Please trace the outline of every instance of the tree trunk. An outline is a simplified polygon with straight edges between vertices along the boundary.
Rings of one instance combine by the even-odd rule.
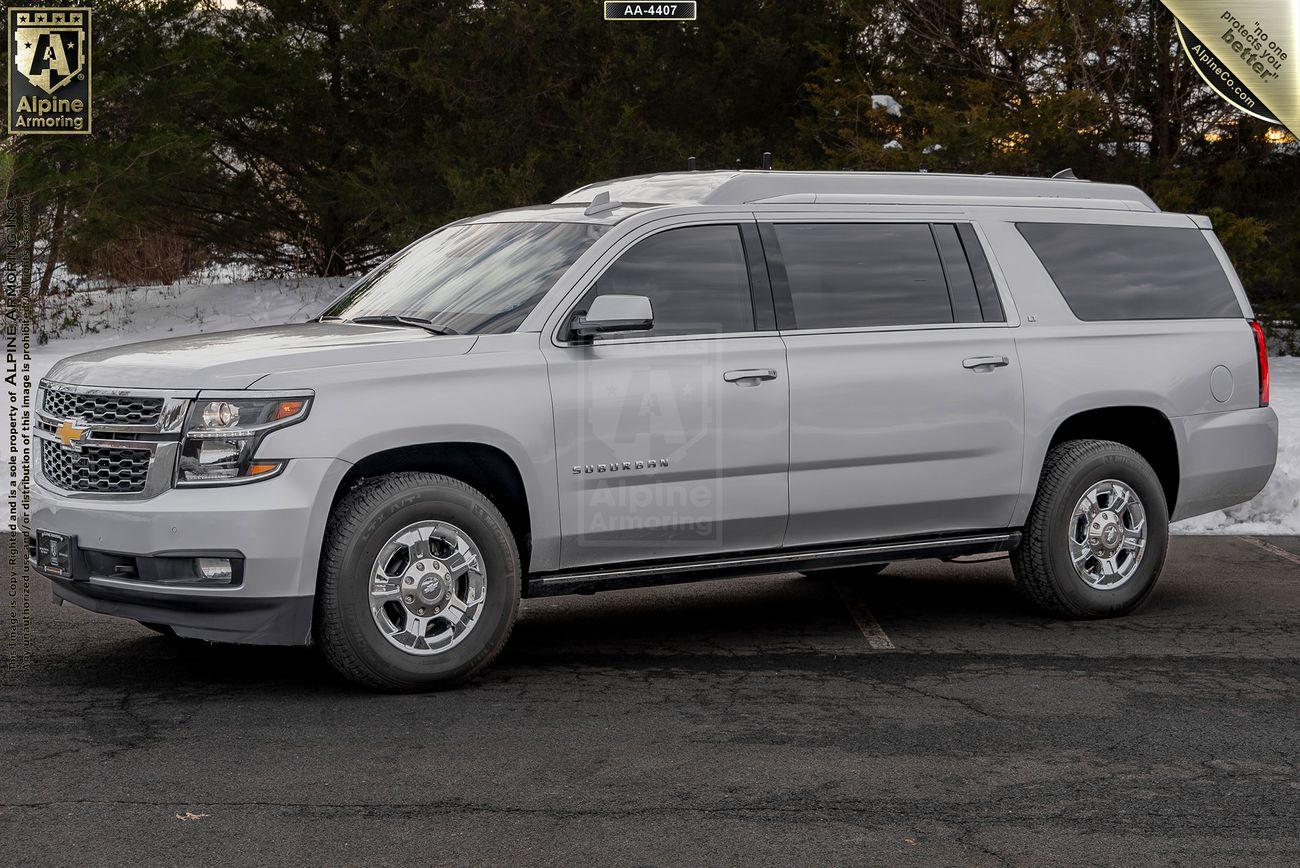
[[[53,273],[57,264],[61,241],[64,230],[67,208],[67,196],[60,196],[55,211],[49,239],[49,244],[39,287],[38,296],[42,306],[51,286]]]
[[[36,296],[33,300],[36,315],[35,322],[38,332],[38,342],[43,345],[48,341],[47,322],[47,303],[54,271],[58,261],[62,237],[64,232],[68,205],[68,199],[66,195],[59,195],[49,237],[49,242],[39,287]]]

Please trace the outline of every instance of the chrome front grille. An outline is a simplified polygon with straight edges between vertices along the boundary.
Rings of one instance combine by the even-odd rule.
[[[37,401],[33,433],[40,442],[37,479],[50,489],[60,491],[71,497],[116,497],[146,499],[162,493],[172,486],[185,416],[194,393],[88,387],[44,381]]]
[[[55,486],[66,491],[85,493],[118,494],[143,492],[147,484],[152,456],[150,449],[83,447],[80,451],[45,439],[40,446],[42,476]]]
[[[163,410],[164,398],[82,393],[54,388],[47,388],[44,393],[43,408],[48,415],[62,419],[72,419],[93,425],[137,425],[154,426],[158,424]]]

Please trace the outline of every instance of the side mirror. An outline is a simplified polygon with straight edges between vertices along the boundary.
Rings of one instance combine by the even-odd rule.
[[[653,313],[651,301],[646,296],[622,295],[602,295],[596,297],[585,315],[575,315],[570,325],[570,333],[574,338],[589,339],[600,334],[650,330],[653,326]]]

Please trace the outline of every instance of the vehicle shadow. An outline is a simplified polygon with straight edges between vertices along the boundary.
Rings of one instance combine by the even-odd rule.
[[[845,597],[873,613],[885,626],[922,620],[926,623],[1047,621],[1017,592],[1005,561],[991,563],[894,565],[881,575],[842,574],[832,578],[787,573],[578,597],[529,601],[512,637],[507,657],[516,662],[598,653],[700,654],[860,650],[864,642]]]
[[[843,653],[863,650],[863,640],[843,595],[854,594],[888,626],[916,618],[928,623],[946,621],[1019,622],[1042,619],[1017,595],[1004,563],[897,565],[881,576],[843,576],[833,579],[780,574],[578,596],[525,600],[509,644],[483,682],[537,668],[556,669],[608,664],[616,657],[622,667],[663,658]],[[334,675],[316,649],[234,645],[160,636],[131,623],[41,601],[33,609],[33,657],[27,670],[0,675],[0,686],[34,679],[48,685],[164,689],[173,691],[352,695],[360,690]]]

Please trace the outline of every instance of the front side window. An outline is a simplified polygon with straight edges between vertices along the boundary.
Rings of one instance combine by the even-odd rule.
[[[1015,225],[1043,264],[1075,316],[1084,321],[1242,317],[1242,309],[1220,262],[1200,229],[1194,228],[1022,222]]]
[[[735,224],[686,227],[664,231],[639,242],[626,252],[604,273],[578,306],[577,311],[585,311],[597,295],[617,294],[646,296],[650,299],[654,317],[652,331],[635,333],[635,337],[753,332],[755,326],[747,265],[739,228]]]
[[[578,257],[600,237],[607,227],[574,223],[481,223],[450,226],[419,241],[384,262],[323,313],[323,318],[350,319],[392,316],[416,318],[460,334],[481,334],[513,331]]]
[[[777,224],[774,228],[787,276],[798,329],[869,327],[953,323],[954,318],[943,267],[929,224],[856,224],[822,223],[818,224]]]

